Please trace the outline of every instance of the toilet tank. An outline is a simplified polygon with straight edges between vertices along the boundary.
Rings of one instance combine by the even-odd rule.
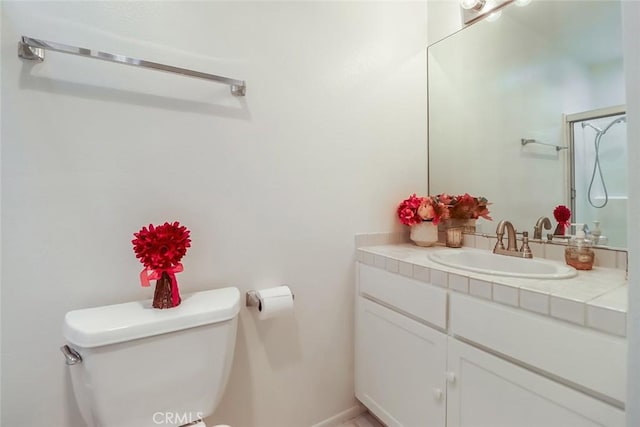
[[[240,294],[237,288],[231,287],[183,295],[181,306],[162,310],[152,308],[152,300],[141,301],[72,311],[66,314],[64,322],[64,336],[69,346],[81,356],[82,362],[69,366],[76,401],[87,424],[92,427],[113,427],[180,426],[211,415],[222,397],[232,364],[236,339],[237,317],[240,306]]]

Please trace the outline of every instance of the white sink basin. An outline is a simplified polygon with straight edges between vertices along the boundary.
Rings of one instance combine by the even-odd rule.
[[[571,267],[547,260],[535,259],[527,259],[495,254],[490,252],[469,250],[458,250],[454,251],[440,251],[427,255],[430,260],[446,266],[491,275],[538,279],[562,279],[577,276],[577,271]]]

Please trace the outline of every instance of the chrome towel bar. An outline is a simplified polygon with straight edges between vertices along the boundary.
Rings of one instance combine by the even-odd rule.
[[[558,145],[541,142],[534,139],[528,139],[522,138],[521,141],[521,145],[524,146],[531,143],[536,144],[554,147],[556,151],[564,150],[569,148],[566,146],[560,146]]]
[[[242,80],[238,80],[211,74],[153,62],[120,55],[107,53],[79,47],[22,36],[21,40],[19,43],[18,55],[20,58],[42,62],[44,59],[44,51],[47,50],[70,54],[122,64],[151,69],[212,81],[229,85],[231,89],[231,93],[236,96],[244,96],[246,92],[246,82]]]

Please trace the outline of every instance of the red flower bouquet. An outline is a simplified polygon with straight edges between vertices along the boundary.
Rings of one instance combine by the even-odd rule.
[[[554,231],[554,235],[564,235],[566,230],[570,225],[571,212],[570,209],[563,205],[558,205],[553,212],[554,217],[558,223],[557,227]]]
[[[405,225],[412,226],[420,223],[424,221],[432,221],[436,226],[440,221],[449,217],[449,210],[447,204],[438,198],[440,196],[417,197],[415,193],[401,202],[397,209],[397,213],[401,223]]]
[[[412,226],[424,221],[432,221],[436,226],[441,220],[454,219],[475,219],[482,218],[490,220],[488,205],[490,204],[486,198],[482,197],[475,197],[468,194],[453,196],[443,193],[436,196],[418,197],[414,194],[400,204],[397,209],[398,216],[402,224]]]
[[[445,194],[438,196],[441,198],[447,200],[449,206],[450,218],[459,219],[474,219],[483,218],[489,220],[493,220],[489,215],[488,207],[489,203],[487,199],[483,197],[475,197],[466,193],[463,195],[453,196],[449,196]]]
[[[144,267],[140,274],[141,284],[145,287],[150,286],[149,280],[157,280],[153,304],[153,308],[169,308],[177,306],[181,303],[177,280],[175,274],[184,270],[180,262],[190,246],[190,230],[176,222],[172,223],[165,222],[164,225],[144,227],[134,235],[132,242],[134,251]]]

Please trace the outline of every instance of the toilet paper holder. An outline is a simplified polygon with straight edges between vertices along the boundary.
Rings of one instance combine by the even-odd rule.
[[[251,290],[246,292],[246,306],[249,307],[259,307],[260,303],[260,300],[258,296],[257,291],[253,290]],[[295,296],[292,291],[292,298],[295,299]]]

